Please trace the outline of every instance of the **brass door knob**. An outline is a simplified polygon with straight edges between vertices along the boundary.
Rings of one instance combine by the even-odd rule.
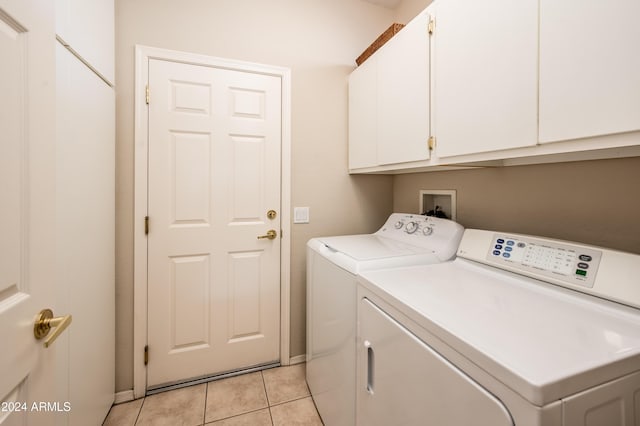
[[[37,316],[34,326],[34,337],[39,340],[47,336],[51,328],[55,328],[54,332],[45,340],[44,345],[47,349],[57,338],[69,325],[72,321],[72,315],[68,315],[59,317],[53,317],[53,313],[51,309],[43,309]]]
[[[272,240],[276,238],[277,237],[277,233],[275,230],[271,229],[272,230],[268,230],[266,235],[259,236],[256,238],[261,239],[267,239]]]

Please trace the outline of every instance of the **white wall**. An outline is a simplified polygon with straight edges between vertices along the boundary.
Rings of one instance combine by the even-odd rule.
[[[139,44],[292,68],[292,205],[311,207],[311,224],[292,226],[291,307],[291,357],[305,353],[305,243],[313,236],[371,232],[383,223],[392,208],[393,178],[389,176],[349,176],[347,172],[347,76],[355,67],[355,58],[396,19],[396,12],[358,0],[184,0],[179,2],[166,0],[116,0],[117,160],[116,296],[117,332],[116,355],[116,391],[133,388],[133,175],[133,118],[134,45]],[[418,0],[404,0],[413,4]]]

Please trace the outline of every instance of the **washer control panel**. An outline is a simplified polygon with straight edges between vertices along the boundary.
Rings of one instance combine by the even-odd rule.
[[[436,229],[440,223],[440,227],[446,227],[445,222],[441,219],[419,215],[411,215],[393,214],[379,232],[390,233],[399,232],[406,234],[420,236],[432,236],[435,227]],[[392,227],[388,226],[392,223]]]
[[[505,265],[519,270],[533,272],[537,274],[554,278],[571,284],[575,284],[589,288],[593,287],[602,255],[602,252],[594,249],[547,240],[538,240],[534,238],[504,234],[494,234],[491,245],[487,253],[487,261]]]
[[[465,228],[456,222],[446,219],[414,214],[392,213],[385,223],[374,235],[380,236],[422,248],[431,250],[442,256],[442,259],[450,259],[455,253]]]

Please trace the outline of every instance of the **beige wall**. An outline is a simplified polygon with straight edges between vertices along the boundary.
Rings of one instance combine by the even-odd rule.
[[[395,16],[395,22],[403,23],[405,24],[411,20],[412,18],[416,16],[430,4],[433,0],[402,0],[394,12]]]
[[[117,161],[116,298],[117,330],[116,353],[116,391],[133,388],[133,152],[133,123],[134,45],[139,44],[292,68],[292,206],[310,206],[311,223],[307,225],[292,225],[291,308],[291,357],[305,353],[305,243],[312,236],[370,232],[377,228],[391,211],[393,178],[389,176],[348,176],[347,168],[347,76],[355,67],[354,59],[394,21],[393,11],[357,0],[182,0],[116,0]]]
[[[640,158],[619,159],[458,171],[397,175],[394,181],[394,211],[417,212],[419,207],[419,190],[424,189],[457,189],[457,220],[466,227],[538,235],[592,244],[640,254]]]

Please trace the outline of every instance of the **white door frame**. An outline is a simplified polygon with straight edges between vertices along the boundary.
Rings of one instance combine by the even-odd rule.
[[[146,87],[148,79],[149,59],[158,59],[195,65],[210,66],[271,75],[280,77],[282,82],[281,199],[281,227],[282,231],[280,277],[281,310],[280,327],[280,364],[290,365],[290,254],[291,228],[290,221],[291,199],[291,71],[287,68],[264,65],[158,48],[136,45],[135,52],[135,91],[134,96],[135,114],[134,209],[134,327],[133,352],[134,398],[140,398],[146,395],[147,370],[144,364],[144,348],[147,343],[147,238],[145,234],[145,217],[148,213],[148,110],[146,102]]]

